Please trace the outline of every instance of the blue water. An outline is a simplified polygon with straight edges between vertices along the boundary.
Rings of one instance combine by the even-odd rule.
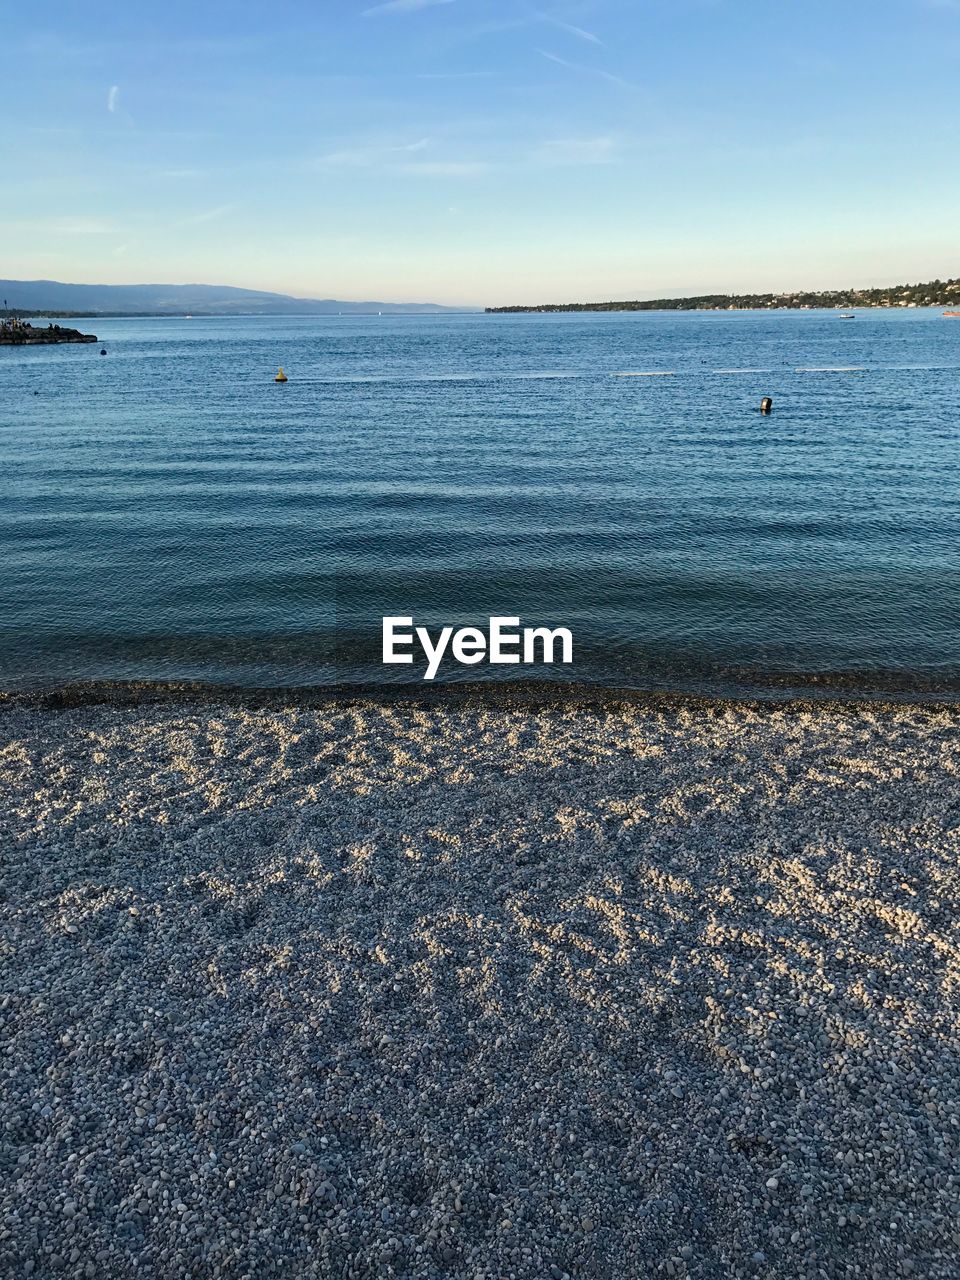
[[[726,692],[842,687],[890,690],[960,690],[960,323],[929,311],[869,311],[843,322],[835,312],[637,314],[86,321],[106,347],[0,348],[0,687],[36,686],[77,679],[198,680],[264,685],[419,679],[423,669],[380,666],[380,618],[408,613],[423,625],[478,623],[497,613],[573,630],[573,667],[442,667],[444,679],[531,676],[642,688]],[[774,397],[772,417],[756,411],[763,394]],[[278,387],[272,377],[282,362],[291,380]]]

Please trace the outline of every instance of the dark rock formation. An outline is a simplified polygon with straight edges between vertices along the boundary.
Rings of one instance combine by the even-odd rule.
[[[30,345],[71,342],[76,343],[95,343],[97,339],[96,335],[84,334],[77,330],[56,325],[50,324],[45,328],[36,327],[27,322],[12,319],[0,323],[0,345]]]

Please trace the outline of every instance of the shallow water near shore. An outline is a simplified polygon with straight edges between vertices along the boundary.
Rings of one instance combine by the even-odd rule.
[[[730,695],[816,691],[955,694],[960,688],[958,512],[960,505],[960,326],[928,311],[868,311],[844,324],[835,312],[96,320],[83,322],[108,348],[4,349],[0,363],[0,688],[19,689],[80,680],[187,680],[263,687],[418,680],[421,668],[380,666],[380,618],[406,613],[425,626],[484,624],[492,613],[573,630],[573,667],[442,666],[440,679],[539,678],[624,688]],[[775,400],[771,418],[756,411],[765,393]],[[291,381],[273,384],[280,363]]]

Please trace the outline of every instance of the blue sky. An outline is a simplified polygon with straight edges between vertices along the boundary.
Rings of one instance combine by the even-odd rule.
[[[0,218],[0,276],[101,282],[194,281],[237,284],[310,296],[482,304],[644,296],[721,290],[862,285],[960,275],[960,0],[395,0],[391,3],[166,1],[160,5],[52,1],[8,6],[3,19],[4,110],[0,122],[4,198]]]

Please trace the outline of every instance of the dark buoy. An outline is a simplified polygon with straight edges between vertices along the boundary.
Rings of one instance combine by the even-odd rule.
[[[101,349],[100,354],[101,356],[105,356],[107,354],[107,350],[105,347]]]
[[[760,406],[760,412],[763,414],[770,414],[772,410],[772,397],[766,396],[762,398]]]

